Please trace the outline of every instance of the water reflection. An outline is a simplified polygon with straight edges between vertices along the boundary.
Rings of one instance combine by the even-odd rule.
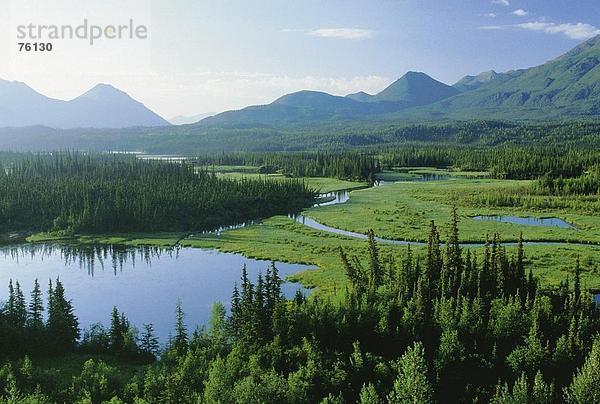
[[[145,246],[133,248],[121,245],[73,244],[39,243],[41,244],[28,244],[7,246],[0,249],[0,256],[11,259],[17,264],[24,260],[28,261],[37,259],[42,262],[46,259],[53,259],[60,257],[66,267],[78,267],[86,272],[89,276],[94,276],[96,269],[104,271],[106,267],[111,268],[114,275],[123,271],[124,266],[136,267],[136,260],[150,266],[153,259],[159,259],[164,255],[177,259],[181,246],[168,248]]]
[[[7,286],[10,278],[19,283],[28,297],[37,277],[44,290],[49,279],[60,278],[65,287],[68,298],[72,300],[82,328],[86,328],[98,321],[108,326],[111,309],[116,306],[128,316],[133,324],[139,328],[145,323],[153,323],[158,334],[164,342],[173,328],[175,304],[180,299],[186,312],[186,322],[190,330],[207,323],[212,305],[216,300],[228,304],[234,284],[239,281],[242,266],[247,265],[249,277],[255,281],[261,271],[264,275],[271,261],[249,259],[239,254],[223,253],[216,250],[179,247],[168,248],[142,247],[138,248],[109,245],[92,245],[30,244],[0,248],[0,301],[6,300],[8,293]],[[276,263],[281,277],[312,268],[306,265],[282,263]],[[285,296],[292,297],[298,289],[308,292],[298,284],[284,283],[281,288]]]
[[[318,195],[318,202],[312,206],[315,207],[332,205],[341,204],[347,202],[350,198],[350,194],[349,190],[342,190],[340,191],[336,191],[327,193],[323,193]]]
[[[537,226],[567,228],[576,228],[573,225],[561,219],[555,217],[549,218],[523,217],[512,216],[496,215],[483,215],[471,217],[475,220],[490,221],[494,221],[498,222],[515,224],[533,226]]]

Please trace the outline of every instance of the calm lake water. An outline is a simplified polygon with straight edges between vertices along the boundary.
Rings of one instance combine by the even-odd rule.
[[[558,218],[543,218],[527,217],[505,216],[475,216],[471,218],[475,220],[492,221],[532,226],[544,226],[564,228],[574,228],[574,226],[563,220]]]
[[[113,246],[82,246],[41,245],[26,245],[0,249],[0,300],[7,300],[9,279],[18,280],[28,298],[35,279],[39,280],[45,295],[49,279],[54,279],[58,276],[65,287],[67,296],[72,300],[82,328],[98,322],[108,326],[113,305],[124,312],[133,324],[139,328],[145,323],[152,323],[161,341],[166,341],[173,328],[176,302],[180,299],[185,310],[187,327],[191,332],[199,325],[207,324],[213,302],[220,301],[228,306],[234,284],[239,282],[242,266],[246,264],[250,279],[256,280],[260,271],[264,275],[271,262],[246,258],[239,254],[225,253],[210,249],[178,248],[169,250],[148,248],[129,248]],[[282,278],[292,273],[313,268],[305,265],[281,263],[275,263]],[[299,288],[306,292],[299,284],[283,283],[282,288],[285,295],[291,298]]]

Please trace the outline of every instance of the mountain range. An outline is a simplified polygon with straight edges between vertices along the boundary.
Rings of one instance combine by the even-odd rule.
[[[37,92],[22,82],[0,80],[0,127],[20,127],[40,125],[55,128],[124,128],[140,126],[165,126],[170,124],[139,102],[135,100],[125,93],[108,84],[99,84],[73,100],[66,101],[50,98]]]
[[[193,124],[189,131],[210,127],[235,129],[246,128],[276,128],[306,126],[318,124],[343,124],[357,121],[407,123],[441,120],[496,119],[509,120],[552,120],[597,117],[600,113],[600,35],[584,42],[562,56],[536,67],[499,73],[492,70],[472,76],[466,76],[451,86],[440,82],[421,72],[409,72],[377,94],[361,92],[340,96],[314,91],[304,90],[282,96],[269,104],[252,106],[211,116],[177,117],[172,120],[174,124]],[[0,80],[0,127],[21,127],[39,125],[54,128],[116,128],[168,126],[168,122],[125,93],[107,84],[99,84],[84,94],[70,101],[57,100],[41,95],[23,83]]]
[[[203,120],[198,124],[219,126],[244,125],[279,125],[328,121],[374,119],[401,122],[428,121],[444,119],[483,119],[536,120],[596,117],[600,114],[600,35],[579,45],[562,56],[536,67],[499,73],[492,70],[473,76],[466,76],[450,87],[420,72],[409,72],[379,93],[372,95],[362,92],[355,93],[342,97],[311,91],[302,91],[284,96],[267,105],[249,107],[236,111],[229,111]]]

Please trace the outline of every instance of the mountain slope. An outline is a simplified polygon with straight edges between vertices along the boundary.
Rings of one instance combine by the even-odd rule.
[[[99,84],[84,94],[70,101],[56,100],[40,94],[23,83],[0,80],[0,127],[19,127],[41,125],[56,128],[124,128],[138,126],[161,126],[170,125],[165,120],[125,93],[109,85]]]
[[[350,94],[345,97],[334,96],[323,92],[303,90],[283,96],[268,105],[252,106],[236,111],[228,111],[200,121],[202,125],[273,125],[298,124],[330,120],[353,120],[390,113],[411,107],[428,104],[438,100],[445,99],[460,92],[456,89],[435,80],[423,73],[409,72],[376,95],[370,95],[364,92]]]
[[[431,116],[443,116],[447,118],[492,117],[527,119],[537,119],[594,116],[600,114],[600,35],[587,41],[563,55],[540,66],[522,70],[516,75],[506,80],[492,80],[482,84],[476,89],[437,103],[419,111],[422,116],[424,112],[429,112]]]
[[[369,102],[390,102],[401,103],[407,106],[413,106],[426,105],[455,95],[459,93],[457,89],[440,82],[421,72],[408,72],[381,92],[369,98]]]
[[[228,111],[205,119],[200,122],[201,125],[256,125],[263,126],[293,124],[300,124],[335,119],[340,119],[344,120],[355,119],[366,116],[382,114],[395,111],[399,108],[392,103],[379,102],[371,103],[364,103],[345,97],[331,95],[323,92],[304,90],[283,96],[267,105],[251,106],[235,111]]]
[[[498,73],[493,70],[483,72],[475,76],[467,75],[452,86],[461,92],[464,92],[474,90],[484,85],[492,82],[497,83],[505,82],[522,74],[523,70],[515,70],[504,73]]]

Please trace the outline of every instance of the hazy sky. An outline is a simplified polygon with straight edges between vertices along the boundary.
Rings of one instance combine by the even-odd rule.
[[[44,94],[61,99],[72,99],[100,82],[113,84],[166,118],[237,108],[252,104],[267,103],[286,93],[302,89],[319,90],[341,95],[357,91],[377,92],[409,70],[423,71],[435,78],[450,84],[465,75],[492,69],[502,71],[535,65],[555,57],[589,37],[600,34],[600,5],[597,0],[280,0],[163,0],[0,0],[0,79],[23,81]],[[53,52],[18,52],[17,25],[81,25],[85,18],[90,25],[103,26],[128,24],[131,18],[136,25],[147,25],[149,34],[147,39],[100,39],[93,46],[83,39],[53,39]]]

